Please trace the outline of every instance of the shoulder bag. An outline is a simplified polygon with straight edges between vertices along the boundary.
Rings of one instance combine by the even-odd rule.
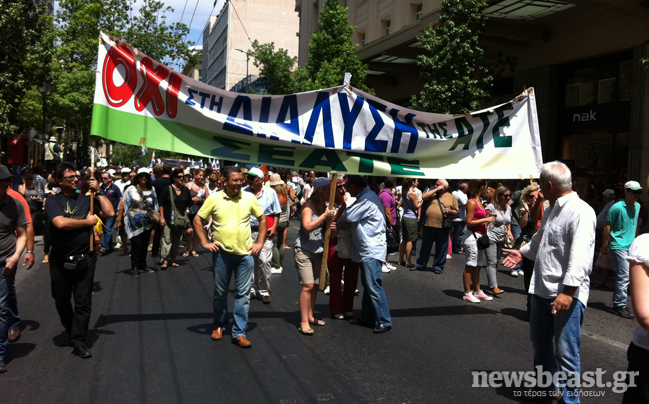
[[[442,207],[443,204],[440,197],[438,197],[438,202],[439,208],[441,212],[442,218],[442,228],[445,229],[451,229],[453,225],[453,220],[449,215],[445,214],[444,210]]]
[[[188,216],[183,212],[178,211],[175,205],[174,198],[175,200],[175,192],[171,184],[169,188],[170,193],[171,207],[172,207],[171,216],[171,221],[170,226],[184,230],[190,228],[190,222]],[[181,192],[182,194],[182,187]]]

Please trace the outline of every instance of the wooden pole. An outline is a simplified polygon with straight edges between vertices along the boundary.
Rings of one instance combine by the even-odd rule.
[[[95,166],[95,150],[93,146],[93,142],[91,141],[90,143],[91,147],[91,175],[90,173],[91,178],[94,178]],[[93,191],[94,190],[90,189],[90,212],[94,212],[94,196]],[[91,251],[94,251],[94,226],[93,228],[90,235],[90,247]]]
[[[329,217],[326,222],[326,229],[324,239],[324,248],[321,269],[319,287],[320,290],[324,290],[325,286],[327,267],[328,256],[329,250],[329,242],[331,230],[331,225],[333,218]],[[329,208],[333,209],[335,200],[336,192],[337,178],[338,176],[335,172],[330,175],[331,186],[330,184],[330,189]]]

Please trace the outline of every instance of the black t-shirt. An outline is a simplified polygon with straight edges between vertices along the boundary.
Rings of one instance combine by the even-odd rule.
[[[159,198],[162,195],[163,189],[168,188],[173,182],[171,177],[160,177],[153,181],[152,185],[156,192],[156,194]]]
[[[186,186],[182,186],[180,195],[177,195],[175,191],[173,192],[174,198],[174,202],[176,209],[180,212],[185,213],[188,207],[193,203],[190,191]],[[161,191],[158,202],[160,207],[161,205],[164,209],[164,218],[167,223],[171,223],[171,211],[172,209],[170,197],[170,185],[161,189]]]
[[[50,236],[51,246],[50,261],[54,263],[60,262],[64,257],[79,254],[84,254],[90,252],[90,238],[92,226],[69,230],[61,230],[52,224],[50,227]],[[61,193],[48,197],[46,207],[47,220],[51,223],[53,219],[59,216],[81,220],[87,218],[90,208],[90,197],[85,195],[81,195],[77,193],[73,196],[68,196]],[[94,213],[98,214],[102,211],[99,202],[96,198],[94,204]]]

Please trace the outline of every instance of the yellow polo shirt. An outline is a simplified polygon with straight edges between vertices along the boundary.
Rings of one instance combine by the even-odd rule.
[[[252,244],[250,221],[250,214],[258,218],[264,213],[253,193],[241,191],[236,197],[230,198],[223,189],[222,191],[214,193],[208,197],[199,211],[198,214],[202,219],[206,219],[211,216],[213,221],[212,225],[213,231],[213,242],[218,243],[221,250],[234,255],[248,255],[248,249]]]

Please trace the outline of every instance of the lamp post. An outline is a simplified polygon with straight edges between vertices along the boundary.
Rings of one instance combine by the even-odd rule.
[[[235,50],[243,53],[246,54],[246,92],[249,92],[249,83],[250,85],[248,68],[249,66],[249,54],[245,51],[241,49],[237,48],[235,48]]]

